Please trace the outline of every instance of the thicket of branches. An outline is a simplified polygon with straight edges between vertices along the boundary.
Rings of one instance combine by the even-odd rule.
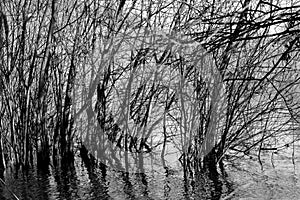
[[[107,145],[106,138],[120,149],[124,149],[128,152],[151,152],[158,148],[163,158],[168,148],[168,144],[174,144],[181,152],[181,161],[185,171],[197,171],[206,167],[213,168],[217,163],[221,163],[225,153],[235,156],[243,156],[254,150],[260,152],[262,148],[272,148],[290,144],[299,139],[294,133],[298,130],[299,123],[299,70],[298,63],[300,43],[299,38],[299,3],[292,1],[274,1],[270,2],[245,0],[241,1],[114,1],[60,1],[56,0],[48,1],[13,0],[0,2],[0,86],[1,90],[0,119],[0,168],[4,169],[6,164],[10,162],[25,169],[36,164],[41,167],[47,167],[51,162],[55,165],[62,163],[73,163],[75,146],[83,140],[86,146],[91,145],[92,149],[106,158],[110,156],[117,161],[114,147]]]

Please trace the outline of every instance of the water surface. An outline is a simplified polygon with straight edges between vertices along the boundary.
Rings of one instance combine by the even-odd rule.
[[[189,179],[184,180],[183,175],[180,169],[156,169],[142,173],[128,173],[114,170],[109,168],[105,171],[99,169],[89,172],[79,158],[76,159],[75,166],[67,170],[58,170],[50,167],[49,172],[44,172],[33,169],[26,174],[22,173],[16,174],[10,170],[6,171],[4,177],[7,187],[1,185],[0,195],[1,199],[13,199],[12,192],[18,196],[21,200],[44,200],[48,199],[53,200],[59,199],[64,200],[83,199],[81,200],[106,199],[195,199],[298,199],[300,195],[300,186],[299,182],[300,172],[300,157],[294,156],[294,164],[290,153],[284,152],[279,152],[271,157],[272,153],[267,151],[262,157],[263,168],[255,157],[245,160],[237,160],[234,162],[226,162],[226,170],[227,176],[220,175],[214,178],[204,174],[198,174],[194,176],[194,180]]]

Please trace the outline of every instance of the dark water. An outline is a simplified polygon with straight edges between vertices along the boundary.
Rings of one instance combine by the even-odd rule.
[[[26,174],[19,173],[18,176],[8,170],[5,175],[6,188],[2,184],[0,194],[3,199],[13,199],[12,192],[20,199],[39,199],[43,200],[48,199],[63,199],[67,200],[80,199],[86,200],[87,199],[200,199],[220,199],[222,193],[228,193],[228,189],[226,189],[225,180],[210,180],[209,176],[199,175],[195,177],[198,181],[194,182],[190,180],[184,181],[183,176],[179,171],[173,170],[165,171],[159,171],[155,170],[145,173],[130,173],[120,172],[108,169],[105,173],[99,169],[92,172],[86,169],[79,159],[76,160],[75,166],[67,171],[56,170],[52,168],[48,173],[42,172],[35,170],[30,171]]]
[[[273,155],[273,158],[270,153],[263,156],[263,167],[259,164],[255,158],[244,161],[237,161],[233,163],[226,163],[226,171],[228,176],[224,176],[212,177],[208,175],[199,174],[194,177],[194,181],[190,180],[183,180],[183,174],[178,170],[170,171],[167,173],[163,170],[155,170],[145,173],[130,173],[120,172],[107,168],[106,172],[99,169],[92,172],[87,170],[78,158],[75,163],[74,167],[64,171],[52,169],[51,167],[48,173],[33,170],[25,174],[20,173],[17,175],[11,171],[7,170],[4,177],[6,185],[1,184],[0,191],[0,199],[14,199],[12,193],[16,194],[19,199],[30,199],[37,200],[58,199],[67,200],[80,199],[84,200],[95,199],[224,199],[299,199],[300,195],[300,185],[299,181],[300,173],[300,158],[295,155],[293,164],[290,154],[280,153]]]

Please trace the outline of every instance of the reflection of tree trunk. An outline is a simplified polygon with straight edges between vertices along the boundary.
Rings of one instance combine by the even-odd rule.
[[[62,199],[74,199],[75,194],[71,191],[78,191],[78,178],[76,175],[76,170],[73,164],[68,166],[63,166],[62,170],[60,170],[56,169],[53,174],[54,178],[55,181],[57,185],[57,189]]]
[[[135,194],[132,183],[130,182],[129,173],[130,172],[125,171],[127,172],[121,172],[122,177],[124,184],[124,188],[123,186],[124,192],[124,193],[129,197],[125,199],[136,199]]]
[[[138,170],[137,175],[140,179],[141,182],[144,187],[143,186],[143,190],[142,192],[144,197],[148,199],[149,199],[148,188],[148,184],[147,177],[145,173],[144,166],[144,159],[143,154],[142,152],[138,154]]]
[[[90,181],[91,185],[91,189],[90,194],[94,194],[92,199],[113,199],[109,196],[108,192],[109,190],[107,186],[105,178],[106,176],[106,166],[100,164],[101,173],[102,175],[101,179],[99,179],[99,174],[93,171],[89,170],[88,171],[88,177]]]
[[[214,189],[211,190],[211,198],[214,199],[220,199],[222,191],[222,184],[219,179],[219,175],[217,169],[217,154],[215,150],[215,148],[213,148],[208,154],[204,156],[203,161],[203,165],[202,172],[203,174],[207,174],[210,180],[212,180]]]

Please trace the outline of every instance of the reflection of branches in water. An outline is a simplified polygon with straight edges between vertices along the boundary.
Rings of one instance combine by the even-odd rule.
[[[79,180],[77,179],[75,168],[69,168],[69,170],[55,170],[54,177],[55,181],[57,184],[57,189],[59,193],[59,198],[70,200],[74,198],[74,196],[72,196],[72,192],[74,191],[78,191],[78,187],[77,184]],[[78,198],[77,193],[75,198]]]
[[[89,192],[89,195],[93,194],[95,198],[108,199],[109,195],[107,193],[108,189],[105,183],[106,181],[106,175],[107,167],[102,163],[98,164],[94,156],[88,152],[88,151],[84,145],[83,145],[78,149],[80,150],[80,154],[82,161],[83,161],[87,171],[88,177],[90,179],[91,187],[91,192]],[[75,167],[73,166],[74,167],[69,167],[68,169],[60,171],[56,171],[55,176],[54,176],[56,181],[58,185],[59,192],[65,195],[67,199],[68,198],[73,198],[71,199],[75,198],[71,196],[70,192],[74,191],[78,192],[78,189],[76,183],[79,182],[76,175]],[[101,180],[98,176],[98,170],[96,169],[100,169],[101,173]],[[70,185],[75,187],[69,187]],[[77,195],[76,198],[80,198]],[[63,179],[63,182],[60,180]]]
[[[122,171],[118,174],[121,176],[123,183],[123,190],[127,197],[126,199],[140,199],[141,195],[145,198],[150,200],[152,199],[149,195],[148,183],[147,176],[145,173],[141,173],[144,171],[143,166],[140,166],[137,170],[137,172],[135,173],[131,173],[123,171]],[[136,187],[140,188],[142,190],[138,191]],[[137,194],[140,192],[142,194]]]
[[[120,174],[122,178],[124,186],[123,189],[125,193],[129,198],[130,199],[136,199],[135,194],[132,183],[130,181],[129,177],[130,177],[128,172],[121,172]]]
[[[102,164],[101,175],[101,179],[99,179],[98,174],[97,174],[92,171],[88,171],[88,175],[91,182],[92,187],[91,190],[90,194],[94,194],[95,195],[94,197],[98,199],[109,199],[110,196],[108,194],[108,188],[106,185],[105,180],[106,182],[105,176],[106,178],[106,166],[103,166]]]
[[[142,191],[141,192],[144,198],[145,197],[146,199],[150,199],[148,200],[152,199],[149,195],[148,185],[147,176],[145,173],[136,173],[136,176],[135,174],[136,179],[134,180],[138,181],[135,183],[140,187]]]
[[[207,172],[209,173],[197,173],[195,177],[195,183],[194,192],[197,197],[200,197],[200,199],[220,199],[222,192],[222,182],[219,180],[219,176],[213,173]]]

